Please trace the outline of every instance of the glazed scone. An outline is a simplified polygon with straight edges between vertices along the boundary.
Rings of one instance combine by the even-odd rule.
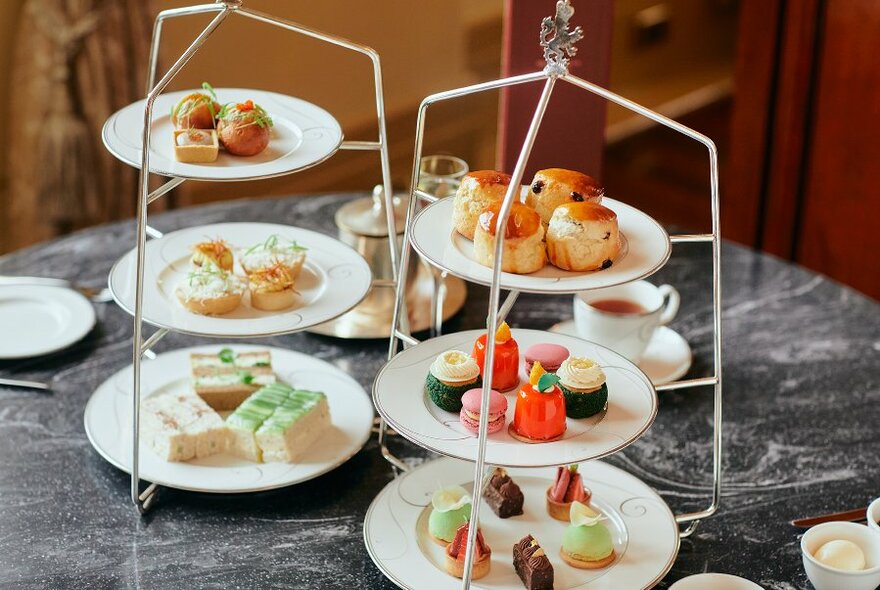
[[[595,179],[585,174],[570,170],[558,168],[551,168],[536,172],[526,198],[526,204],[535,209],[539,214],[544,225],[548,225],[556,208],[562,204],[574,202],[591,202],[600,203],[605,191]]]
[[[503,247],[502,270],[506,272],[525,274],[534,272],[542,268],[547,260],[543,241],[544,229],[539,216],[534,210],[520,203],[513,203],[505,232]],[[494,265],[496,221],[501,205],[498,203],[490,207],[479,216],[474,237],[474,254],[476,261],[490,268]]]
[[[228,313],[236,309],[239,305],[247,285],[245,279],[219,268],[212,263],[207,262],[192,272],[178,285],[176,293],[181,303],[189,310],[202,315],[220,315]]]
[[[562,205],[556,208],[549,224],[547,234],[547,253],[551,264],[565,270],[574,271],[586,271],[609,268],[619,252],[620,244],[617,216],[614,211],[597,203],[587,202],[577,202]]]
[[[511,180],[510,175],[501,172],[490,170],[468,172],[463,178],[454,198],[453,209],[453,224],[458,233],[472,240],[474,239],[475,229],[479,215],[490,206],[503,200]]]

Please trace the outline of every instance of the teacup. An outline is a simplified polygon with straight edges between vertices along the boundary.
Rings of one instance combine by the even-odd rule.
[[[874,590],[880,583],[880,536],[863,525],[850,522],[827,522],[813,527],[804,534],[800,543],[804,568],[808,578],[817,590]],[[851,541],[860,547],[865,554],[867,565],[866,569],[857,571],[848,571],[830,567],[818,561],[814,556],[818,549],[827,542],[838,539]]]
[[[866,514],[867,526],[871,529],[879,533],[880,533],[880,498],[877,498],[872,501],[868,507]]]
[[[671,322],[678,312],[680,297],[678,291],[670,285],[656,286],[644,280],[622,285],[577,293],[574,297],[574,320],[578,336],[609,348],[637,363],[641,358],[656,329]]]

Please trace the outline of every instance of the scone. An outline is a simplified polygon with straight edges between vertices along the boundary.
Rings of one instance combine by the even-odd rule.
[[[539,214],[545,227],[549,223],[556,208],[562,204],[574,202],[591,202],[600,203],[605,191],[595,179],[585,174],[570,170],[558,168],[552,168],[538,171],[535,175],[526,199],[526,204],[535,209]]]
[[[532,273],[542,268],[547,260],[543,241],[544,229],[539,216],[534,210],[520,203],[513,203],[510,213],[504,237],[502,267],[502,271],[520,274]],[[479,216],[474,237],[474,256],[478,263],[491,268],[494,264],[496,221],[502,203],[497,203],[486,210]]]
[[[501,172],[490,170],[468,172],[463,178],[454,198],[453,207],[453,224],[458,233],[472,240],[474,239],[475,227],[479,216],[488,207],[503,200],[511,180],[510,175]]]
[[[619,251],[620,246],[617,217],[614,211],[597,203],[587,202],[577,202],[562,205],[556,208],[550,221],[547,232],[547,254],[551,264],[565,270],[574,271],[586,271],[609,268]]]

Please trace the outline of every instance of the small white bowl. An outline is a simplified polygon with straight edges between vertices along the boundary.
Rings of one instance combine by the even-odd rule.
[[[880,524],[878,524],[878,520],[880,520],[880,498],[873,500],[868,507],[866,515],[867,519],[867,524],[869,528],[880,533]]]
[[[880,536],[865,526],[849,522],[829,522],[812,527],[802,536],[801,543],[803,563],[807,576],[817,590],[875,590],[880,583]],[[866,569],[858,571],[846,571],[824,565],[814,558],[814,555],[821,546],[831,540],[849,540],[861,548],[866,557]]]
[[[703,573],[689,576],[678,581],[671,586],[668,590],[704,590],[708,589],[715,590],[764,590],[761,586],[749,580],[734,575],[718,573]]]

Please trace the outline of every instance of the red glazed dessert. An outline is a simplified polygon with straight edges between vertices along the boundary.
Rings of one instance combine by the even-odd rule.
[[[517,342],[513,339],[508,325],[504,321],[495,333],[495,346],[492,381],[491,387],[501,392],[508,391],[516,387],[519,382],[519,351]],[[475,342],[471,356],[475,359],[480,369],[481,377],[484,373],[484,369],[486,350],[487,335],[483,334]]]
[[[514,418],[510,433],[518,438],[541,442],[555,440],[561,437],[566,429],[566,418],[564,397],[560,388],[556,385],[558,377],[545,371],[539,362],[535,362],[530,373],[530,382],[523,385],[517,396]]]

